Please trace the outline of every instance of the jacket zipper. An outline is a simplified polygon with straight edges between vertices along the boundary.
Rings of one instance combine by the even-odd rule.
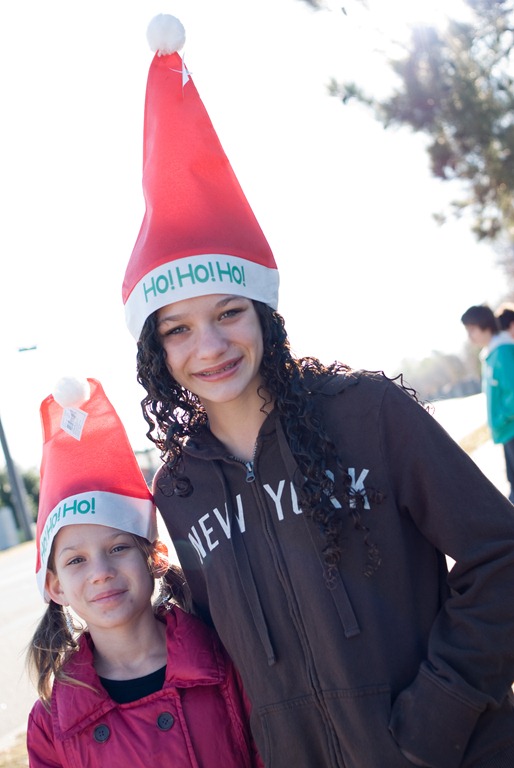
[[[331,759],[335,761],[334,766],[344,768],[345,763],[340,751],[339,742],[332,719],[320,687],[316,670],[316,666],[302,620],[301,614],[291,582],[288,568],[284,563],[273,533],[270,529],[267,518],[267,506],[260,493],[261,486],[257,485],[255,489],[257,507],[260,511],[261,518],[268,545],[274,553],[275,568],[281,574],[280,579],[293,609],[294,613],[291,617],[302,646],[309,680],[312,692],[323,715],[328,730],[326,744]],[[234,457],[243,464],[252,464],[252,478],[249,482],[256,479],[253,473],[253,462],[245,462]]]
[[[243,465],[246,469],[246,477],[245,479],[247,483],[251,483],[255,480],[254,467],[254,463],[253,459],[248,461],[246,461],[237,457],[230,455],[229,458]]]
[[[254,461],[257,449],[257,442],[256,440],[254,447],[251,460],[245,460],[240,458],[233,455],[229,455],[228,458],[233,460],[243,465],[246,469],[246,482],[249,483],[253,482],[255,480],[254,465]]]

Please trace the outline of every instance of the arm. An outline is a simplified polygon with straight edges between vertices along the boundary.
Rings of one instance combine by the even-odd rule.
[[[46,711],[39,700],[34,706],[29,716],[27,731],[27,746],[30,768],[63,768],[64,764],[56,752],[51,724],[51,717],[50,713]]]
[[[440,611],[430,633],[427,655],[411,685],[398,696],[393,706],[390,728],[402,751],[414,762],[435,768],[457,768],[479,717],[488,708],[497,708],[508,696],[514,676],[514,612],[511,607],[514,588],[514,508],[426,411],[392,383],[384,397],[379,423],[381,445],[400,512],[409,515],[423,535],[438,549],[457,561],[447,579],[451,594]]]

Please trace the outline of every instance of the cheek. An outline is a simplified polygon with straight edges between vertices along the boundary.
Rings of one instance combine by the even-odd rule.
[[[259,367],[262,361],[264,352],[262,334],[259,333],[255,338],[254,343],[254,347],[256,359]]]
[[[173,375],[173,368],[177,366],[177,357],[176,352],[169,347],[172,345],[167,346],[163,343],[163,348],[165,355],[165,359],[164,363],[169,373]]]
[[[172,366],[170,362],[169,358],[166,358],[165,365],[168,372],[173,376],[173,371]]]

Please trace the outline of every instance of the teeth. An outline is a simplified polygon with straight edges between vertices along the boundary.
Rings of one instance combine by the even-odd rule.
[[[201,375],[205,377],[208,377],[230,369],[234,367],[234,366],[233,362],[215,371],[207,372],[202,373]]]

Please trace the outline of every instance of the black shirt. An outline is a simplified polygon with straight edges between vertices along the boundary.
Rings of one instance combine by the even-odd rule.
[[[127,680],[111,680],[106,678],[100,677],[100,681],[111,698],[117,703],[127,703],[135,701],[162,689],[164,683],[165,677],[166,666],[165,666],[143,677]]]

